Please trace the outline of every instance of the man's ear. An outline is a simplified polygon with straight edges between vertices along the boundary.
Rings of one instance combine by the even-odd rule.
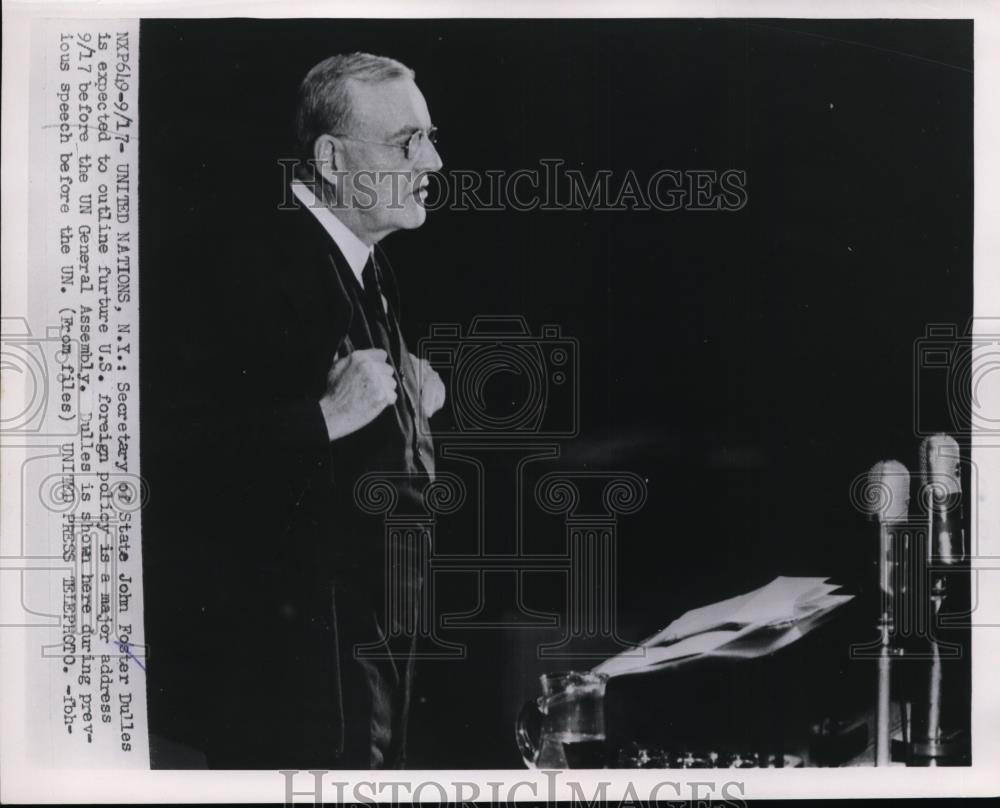
[[[338,180],[342,177],[343,167],[342,157],[343,153],[343,148],[341,140],[329,134],[322,134],[316,140],[313,147],[313,157],[317,171],[324,180],[335,188],[340,186]]]

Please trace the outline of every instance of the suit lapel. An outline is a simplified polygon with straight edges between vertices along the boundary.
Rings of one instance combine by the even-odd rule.
[[[334,241],[311,212],[301,206],[296,215],[300,217],[297,223],[299,243],[304,244],[309,254],[306,271],[313,274],[313,282],[306,285],[306,289],[317,289],[322,295],[322,308],[326,311],[323,327],[332,331],[326,331],[325,336],[333,342],[337,354],[341,353],[349,334],[354,315],[350,296],[344,286],[340,270],[347,267],[347,262]],[[304,290],[299,290],[300,296]]]

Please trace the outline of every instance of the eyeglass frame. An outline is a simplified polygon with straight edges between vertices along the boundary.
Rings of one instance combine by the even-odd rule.
[[[329,133],[334,137],[365,143],[371,145],[377,145],[403,149],[404,157],[407,161],[412,160],[422,145],[427,142],[436,145],[438,132],[438,126],[432,126],[426,129],[416,129],[409,137],[405,143],[398,143],[373,141],[339,133]],[[414,146],[414,141],[419,138],[418,144]]]

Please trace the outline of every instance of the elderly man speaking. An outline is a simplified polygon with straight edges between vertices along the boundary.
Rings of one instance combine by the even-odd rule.
[[[199,610],[200,632],[213,632],[216,691],[207,709],[213,712],[198,742],[212,768],[386,768],[403,766],[416,637],[415,620],[398,616],[418,607],[421,579],[408,561],[391,571],[394,582],[404,575],[405,603],[383,615],[387,577],[384,521],[357,506],[356,483],[366,474],[382,474],[395,487],[396,513],[423,514],[423,490],[434,477],[434,449],[427,420],[444,404],[445,386],[429,364],[410,353],[399,326],[400,307],[394,275],[379,242],[394,231],[422,226],[428,174],[442,168],[429,111],[410,69],[390,58],[356,53],[330,57],[312,68],[301,83],[295,124],[300,153],[284,204],[272,216],[277,231],[247,226],[244,261],[234,262],[229,277],[251,297],[234,306],[232,368],[239,393],[220,422],[233,476],[231,510],[240,514],[219,545],[239,549],[214,556],[233,560],[215,572],[219,592]],[[399,559],[422,548],[394,546],[390,558]]]

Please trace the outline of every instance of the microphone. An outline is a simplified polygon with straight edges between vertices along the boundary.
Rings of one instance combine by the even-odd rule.
[[[961,480],[959,464],[960,455],[957,441],[945,434],[937,434],[924,439],[920,448],[921,501],[926,513],[927,538],[921,557],[913,560],[924,582],[914,595],[920,600],[912,605],[919,615],[926,615],[929,619],[920,621],[921,632],[927,638],[920,654],[930,662],[922,671],[918,693],[914,699],[912,720],[913,728],[910,750],[911,757],[925,760],[931,765],[955,755],[956,732],[950,731],[945,701],[943,653],[956,652],[950,643],[939,641],[935,635],[943,605],[949,594],[949,567],[954,567],[965,559]]]
[[[896,532],[894,526],[906,523],[909,515],[910,475],[904,464],[894,460],[876,462],[869,472],[868,481],[871,498],[871,514],[879,522],[879,553],[878,568],[882,607],[878,625],[880,644],[878,663],[875,726],[876,743],[875,752],[875,766],[887,766],[891,763],[890,740],[890,686],[891,634],[894,628],[896,586],[894,580],[899,578],[899,569],[894,544]]]
[[[880,493],[871,510],[881,523],[891,523],[905,521],[909,514],[910,488],[910,474],[905,465],[895,460],[884,460],[874,464],[869,473],[869,485]]]
[[[955,439],[945,434],[937,434],[924,439],[921,445],[919,461],[922,489],[922,500],[929,518],[928,545],[928,560],[935,564],[955,565],[964,559],[964,530],[962,525],[961,480],[959,465],[959,448]]]
[[[892,526],[907,522],[909,515],[910,489],[910,473],[903,464],[895,460],[887,460],[876,463],[869,472],[868,483],[871,493],[870,513],[878,521],[880,530],[879,573],[880,588],[883,594],[884,608],[888,607],[888,600],[898,593],[894,578],[898,580],[896,567],[898,560],[895,556],[891,534]]]

